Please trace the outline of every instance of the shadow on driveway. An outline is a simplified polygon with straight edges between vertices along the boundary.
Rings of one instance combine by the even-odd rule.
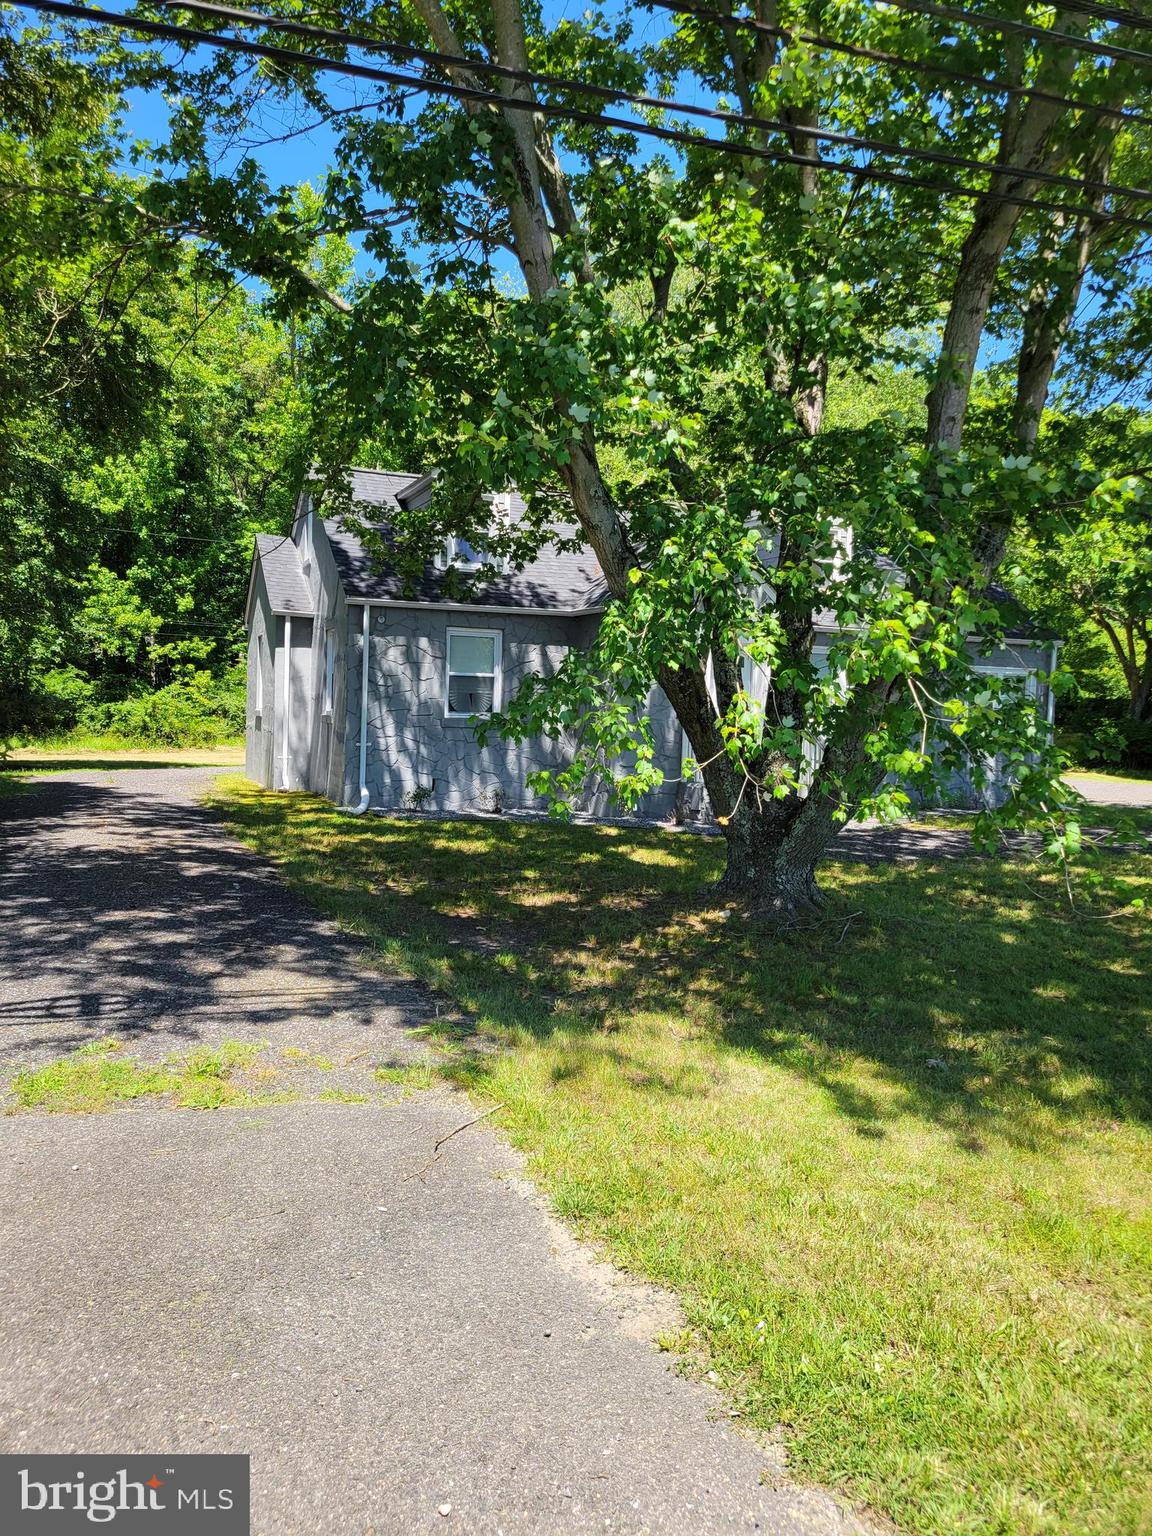
[[[138,1053],[148,1058],[223,1038],[262,1039],[312,1050],[356,1050],[390,1061],[419,1049],[410,1032],[431,1010],[426,988],[366,969],[362,948],[290,894],[275,873],[229,835],[201,802],[215,769],[179,768],[72,773],[40,779],[24,793],[0,800],[0,1065],[3,1074],[65,1052],[106,1033],[131,1038]]]

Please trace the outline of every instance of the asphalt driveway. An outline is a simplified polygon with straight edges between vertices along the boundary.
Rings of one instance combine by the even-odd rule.
[[[846,1532],[859,1527],[826,1496],[788,1484],[771,1449],[738,1435],[713,1390],[678,1376],[649,1340],[676,1320],[668,1301],[593,1261],[542,1209],[513,1154],[487,1124],[461,1131],[428,1167],[434,1141],[475,1112],[465,1099],[437,1090],[357,1105],[308,1100],[253,1110],[182,1111],[150,1106],[91,1116],[10,1115],[0,1121],[0,1448],[6,1451],[241,1452],[253,1457],[253,1530],[263,1536],[440,1531],[574,1533]],[[0,1077],[112,1033],[140,1055],[157,1058],[228,1037],[329,1054],[366,1078],[373,1063],[409,1061],[423,1049],[413,1031],[436,1007],[424,989],[370,969],[353,944],[288,893],[274,873],[231,838],[198,802],[213,771],[179,769],[46,775],[30,792],[0,800]]]

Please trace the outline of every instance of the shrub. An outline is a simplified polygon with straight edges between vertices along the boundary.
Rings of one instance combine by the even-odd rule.
[[[245,695],[242,669],[233,668],[219,680],[206,671],[192,671],[165,687],[114,702],[94,704],[83,710],[77,722],[84,731],[121,738],[127,745],[185,747],[207,746],[243,734],[245,717]]]
[[[42,735],[73,729],[96,697],[96,686],[86,674],[73,665],[51,669],[12,693],[6,701],[7,707],[1,711],[5,717],[6,728],[15,733]]]
[[[1135,722],[1127,715],[1125,701],[1113,699],[1085,699],[1059,707],[1058,724],[1062,744],[1077,766],[1117,770],[1130,769],[1152,769],[1152,723]]]

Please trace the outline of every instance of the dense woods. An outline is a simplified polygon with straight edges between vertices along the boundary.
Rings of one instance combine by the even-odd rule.
[[[137,186],[123,170],[123,124],[112,93],[44,36],[17,38],[10,24],[0,34],[0,162],[4,259],[0,266],[0,411],[0,565],[0,731],[9,739],[77,730],[142,742],[192,744],[239,735],[243,728],[242,611],[253,533],[286,527],[305,458],[307,330],[271,316],[259,286],[222,269],[205,249],[175,235],[148,239],[126,227],[118,199],[131,202]]]

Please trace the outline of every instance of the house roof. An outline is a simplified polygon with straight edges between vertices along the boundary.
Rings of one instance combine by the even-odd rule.
[[[257,560],[262,570],[271,608],[274,613],[292,615],[312,615],[316,609],[301,564],[299,550],[290,537],[262,534],[258,534],[255,540]]]
[[[394,472],[363,468],[352,468],[349,472],[349,487],[352,500],[395,510],[400,506],[399,498],[411,488],[432,477],[421,474]]]
[[[406,582],[396,568],[371,557],[360,538],[335,518],[323,521],[346,596],[350,599],[422,603],[467,601],[468,605],[517,608],[538,611],[582,612],[601,607],[608,597],[603,575],[595,556],[585,548],[571,553],[546,544],[526,567],[493,576],[468,576],[466,599],[444,590],[446,573],[428,561],[416,582]],[[359,469],[351,470],[352,500],[386,513],[427,490],[431,477]],[[387,546],[392,537],[390,520],[385,516],[372,520]],[[513,518],[526,512],[524,500],[515,492],[510,495],[510,512]],[[573,530],[557,530],[563,538]]]
[[[608,600],[607,585],[596,557],[586,547],[573,553],[546,544],[524,568],[489,577],[467,576],[466,598],[445,592],[445,572],[428,561],[416,582],[408,583],[393,566],[372,558],[359,537],[335,518],[323,520],[345,595],[352,600],[424,603],[456,603],[464,601],[470,606],[561,612],[591,612],[603,608]],[[427,496],[436,474],[403,473],[358,467],[349,470],[350,497],[364,509],[378,508],[382,514],[398,511]],[[1057,638],[1052,631],[1041,628],[1005,589],[993,583],[986,591],[1007,620],[1007,639],[1043,641]],[[834,612],[826,609],[813,616],[817,631],[834,631],[839,627]],[[386,514],[371,520],[386,546],[393,541],[390,520]],[[524,499],[514,491],[509,498],[513,519],[526,511]],[[564,538],[576,535],[576,528],[565,527],[557,531]],[[890,558],[877,556],[879,565],[895,570]],[[311,612],[310,608],[275,611]]]

